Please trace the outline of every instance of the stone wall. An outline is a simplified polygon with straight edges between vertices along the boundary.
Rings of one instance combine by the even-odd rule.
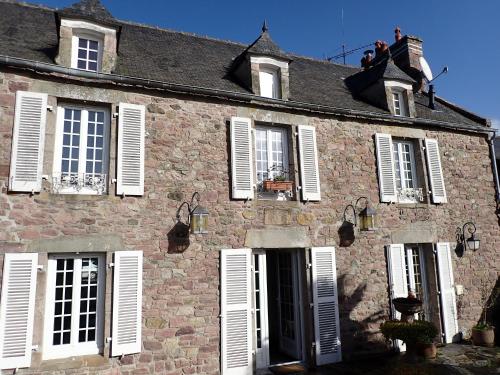
[[[459,328],[468,330],[480,317],[479,284],[483,280],[492,285],[498,277],[500,266],[496,250],[500,242],[494,199],[494,187],[487,142],[484,136],[429,129],[348,120],[333,117],[269,110],[259,107],[245,107],[207,99],[198,100],[151,91],[135,91],[60,80],[3,71],[0,75],[0,253],[23,251],[51,252],[50,239],[93,242],[91,248],[112,252],[117,246],[144,251],[143,349],[140,354],[111,359],[96,357],[41,362],[34,355],[35,368],[19,370],[20,373],[63,373],[66,368],[78,367],[75,373],[89,372],[135,374],[159,373],[176,374],[214,374],[219,372],[219,249],[244,247],[249,235],[257,230],[297,227],[311,246],[336,245],[336,251],[343,353],[347,355],[369,349],[374,342],[380,342],[379,323],[388,316],[388,286],[384,246],[402,238],[416,242],[455,242],[455,228],[471,219],[477,224],[482,249],[475,253],[468,251],[460,258],[453,253],[455,283],[464,285],[465,293],[461,299]],[[107,196],[79,196],[55,195],[46,190],[36,195],[7,193],[15,96],[17,89],[49,93],[49,104],[56,106],[57,98],[75,99],[108,104],[114,113],[119,101],[147,105],[146,132],[145,197],[116,197],[113,184]],[[290,125],[306,124],[316,126],[322,198],[321,202],[298,202],[234,201],[230,199],[229,129],[228,122],[231,116],[247,116],[255,120]],[[379,203],[374,138],[376,131],[417,138],[431,137],[439,140],[444,176],[449,202],[440,206],[431,204],[405,205]],[[179,253],[169,250],[168,234],[174,225],[176,210],[184,200],[189,200],[194,191],[198,191],[210,213],[209,234],[192,236],[189,248]],[[361,196],[368,196],[378,211],[377,231],[356,234],[356,241],[349,247],[337,247],[345,207]],[[48,116],[44,175],[51,172],[55,115],[52,111]],[[112,119],[110,175],[114,175],[116,120]],[[43,306],[43,276],[39,276],[37,299]],[[108,320],[104,337],[110,336]]]

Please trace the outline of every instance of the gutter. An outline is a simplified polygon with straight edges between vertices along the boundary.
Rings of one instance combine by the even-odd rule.
[[[422,126],[431,126],[479,134],[489,134],[495,131],[479,125],[465,125],[443,121],[432,120],[417,118],[401,118],[386,114],[306,103],[294,101],[285,101],[278,99],[263,98],[249,93],[240,93],[232,91],[178,84],[108,73],[95,73],[32,60],[0,55],[0,64],[9,67],[32,70],[37,73],[60,74],[67,75],[71,79],[83,78],[91,80],[97,83],[106,83],[150,89],[156,89],[173,93],[224,99],[231,101],[291,110],[299,110],[323,114],[329,114],[353,118],[360,118],[370,120],[378,120],[393,123]]]
[[[488,137],[488,142],[490,151],[491,163],[492,171],[494,176],[495,190],[496,195],[495,198],[497,204],[497,208],[498,210],[498,205],[500,202],[500,187],[496,157],[494,142],[496,137],[496,133],[495,130],[491,136],[492,137]]]

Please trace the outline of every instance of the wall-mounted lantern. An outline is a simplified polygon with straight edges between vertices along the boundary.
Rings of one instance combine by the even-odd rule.
[[[480,246],[480,239],[475,236],[476,230],[476,225],[472,222],[466,222],[461,229],[459,226],[457,229],[457,242],[461,243],[463,247],[463,250],[467,250],[467,248],[474,251],[478,250]],[[470,235],[469,239],[465,239],[465,232],[466,228]]]
[[[376,229],[376,216],[377,214],[375,209],[373,209],[367,197],[362,196],[356,200],[355,205],[349,204],[344,211],[344,221],[346,221],[346,211],[350,208],[353,210],[354,226],[358,226],[358,215],[359,217],[359,229],[362,231],[372,231]],[[365,207],[358,212],[358,203],[364,199],[365,201]]]
[[[208,233],[208,221],[209,213],[207,209],[199,204],[201,199],[199,193],[195,192],[192,197],[190,203],[186,202],[183,202],[177,211],[176,218],[179,223],[181,220],[180,212],[183,206],[186,205],[188,209],[189,215],[189,224],[190,230],[192,234],[204,234]],[[196,198],[196,205],[193,204]]]

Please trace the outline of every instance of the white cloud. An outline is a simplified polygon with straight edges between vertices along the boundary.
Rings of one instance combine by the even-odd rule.
[[[495,119],[495,118],[491,120],[492,127],[496,129],[500,130],[500,119]]]

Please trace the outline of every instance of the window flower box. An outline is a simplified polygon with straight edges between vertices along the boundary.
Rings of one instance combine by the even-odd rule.
[[[293,182],[291,181],[282,181],[264,180],[263,183],[263,189],[266,191],[293,191]]]

